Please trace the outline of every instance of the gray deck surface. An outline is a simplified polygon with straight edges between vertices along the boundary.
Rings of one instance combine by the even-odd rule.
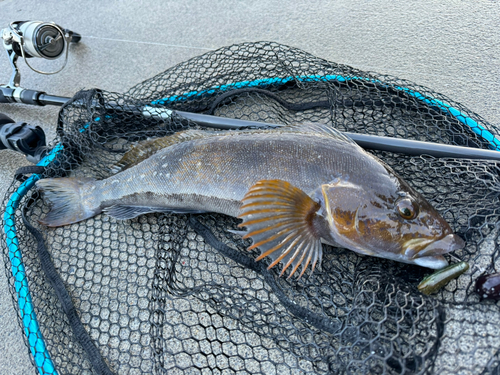
[[[0,0],[0,30],[12,21],[25,20],[53,21],[83,35],[82,41],[71,48],[67,68],[57,75],[45,76],[32,72],[21,62],[22,86],[56,95],[71,96],[80,89],[95,88],[120,92],[178,63],[210,50],[240,42],[265,40],[288,44],[329,60],[410,80],[447,95],[485,118],[489,122],[500,126],[500,5],[493,1],[362,1],[348,0],[326,1],[226,1],[222,0],[184,1],[81,1],[77,2]],[[17,321],[2,266],[0,272],[0,375],[34,373]],[[24,121],[44,128],[49,139],[53,138],[58,109],[54,107],[33,107],[17,104],[0,104],[0,111],[17,121]],[[17,168],[29,164],[23,156],[3,149],[0,153],[0,197],[4,195]],[[0,52],[0,82],[7,83],[11,73],[6,54]],[[39,68],[54,69],[61,61],[49,62],[38,59],[31,62]]]

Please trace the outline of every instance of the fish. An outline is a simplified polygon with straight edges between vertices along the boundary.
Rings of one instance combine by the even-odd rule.
[[[438,270],[449,264],[443,255],[464,247],[465,243],[427,200],[381,160],[363,149],[341,132],[325,124],[309,123],[264,130],[212,131],[192,129],[176,133],[161,140],[150,140],[131,149],[114,168],[118,173],[101,180],[85,177],[50,178],[39,180],[36,184],[50,210],[40,222],[50,228],[78,222],[103,213],[120,220],[131,219],[140,215],[156,212],[193,213],[214,212],[240,218],[243,238],[253,240],[249,250],[257,248],[261,253],[257,260],[268,257],[271,261],[269,268],[282,264],[280,276],[289,268],[289,278],[301,268],[299,279],[310,265],[313,272],[317,264],[321,264],[324,244],[348,249],[360,254],[388,259]]]

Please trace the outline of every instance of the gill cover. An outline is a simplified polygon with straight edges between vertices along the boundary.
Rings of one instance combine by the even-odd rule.
[[[363,231],[369,230],[368,235],[371,237],[371,241],[377,241],[377,236],[383,235],[366,227],[365,223],[360,220],[360,211],[363,207],[363,203],[366,192],[358,185],[349,182],[348,179],[337,178],[330,183],[322,185],[318,197],[324,208],[324,215],[327,219],[329,226],[331,240],[344,247],[365,255],[377,255],[364,243],[361,233]]]

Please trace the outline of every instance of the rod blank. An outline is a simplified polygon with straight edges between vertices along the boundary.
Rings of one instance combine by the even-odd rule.
[[[442,158],[458,158],[479,159],[500,160],[500,152],[476,148],[466,147],[388,137],[346,132],[344,133],[365,149],[379,150],[412,155],[420,155],[424,154]],[[174,111],[165,108],[148,106],[142,108],[134,107],[125,107],[106,103],[106,108],[118,111],[131,112],[135,114],[141,113],[145,117],[154,118],[171,119],[174,113],[203,126],[220,129],[238,129],[252,127],[280,127],[284,125],[237,119],[180,111]],[[50,95],[32,90],[20,89],[23,95],[15,94],[16,89],[0,87],[0,103],[22,102],[26,104],[43,105],[64,105],[71,98]],[[73,104],[78,105],[78,101]]]
[[[425,154],[440,158],[457,158],[480,159],[500,160],[500,152],[491,150],[442,144],[436,143],[411,140],[399,138],[377,136],[357,133],[345,132],[347,136],[354,140],[357,144],[366,149],[386,151],[411,155],[420,155]],[[186,112],[176,111],[177,114],[204,126],[226,129],[236,129],[248,127],[261,127],[266,126],[279,127],[283,125],[235,119],[222,118],[220,117]]]

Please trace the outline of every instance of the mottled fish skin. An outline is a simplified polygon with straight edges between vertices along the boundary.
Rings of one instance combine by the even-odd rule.
[[[383,180],[382,172],[387,174],[385,168],[370,158],[358,159],[353,151],[356,146],[341,139],[327,138],[323,135],[310,132],[262,131],[260,132],[236,132],[217,134],[207,132],[210,136],[182,142],[161,150],[146,161],[107,179],[95,183],[96,191],[91,194],[101,196],[101,207],[108,207],[118,203],[122,204],[151,205],[151,202],[162,202],[165,207],[198,211],[217,212],[233,216],[238,216],[241,200],[251,186],[260,180],[271,179],[285,180],[309,194],[327,181],[343,176],[358,184],[364,177],[351,171],[371,171]],[[357,151],[364,152],[360,147]]]
[[[53,226],[79,221],[104,211],[120,219],[131,218],[143,213],[167,211],[182,212],[216,212],[244,219],[244,225],[264,256],[270,256],[274,262],[293,267],[293,274],[300,265],[314,264],[321,259],[321,246],[317,246],[317,241],[347,248],[362,254],[376,256],[438,269],[448,265],[441,254],[463,247],[463,242],[428,202],[380,160],[362,149],[349,138],[325,125],[311,124],[270,130],[215,132],[188,131],[172,136],[169,146],[133,166],[119,166],[127,169],[102,181],[88,180],[78,183],[78,213],[66,219],[64,211],[71,205],[66,198],[60,203],[58,196],[71,194],[64,179],[41,180],[37,184],[49,202],[53,202],[55,207],[41,223]],[[287,201],[304,207],[299,215]]]

